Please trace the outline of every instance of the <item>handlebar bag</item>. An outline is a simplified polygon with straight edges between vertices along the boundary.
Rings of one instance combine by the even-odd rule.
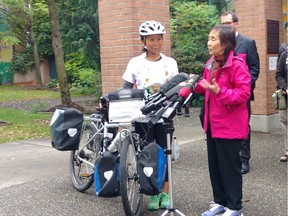
[[[108,93],[108,97],[109,101],[117,100],[134,99],[143,99],[144,97],[144,93],[145,93],[143,89],[119,89],[113,92]]]
[[[53,115],[50,123],[51,135],[51,139],[52,147],[60,151],[66,151],[77,150],[79,147],[80,138],[82,126],[84,120],[83,115],[83,113],[78,110],[74,108],[67,108],[63,109],[56,109]]]
[[[113,197],[118,196],[120,195],[119,166],[119,158],[118,158],[110,152],[106,151],[96,159],[95,165],[94,168],[94,175],[95,191],[97,196],[100,197]]]
[[[152,142],[143,148],[143,149],[139,154],[138,164],[138,168],[140,187],[140,192],[144,194],[152,196],[155,195],[159,194],[162,190],[163,183],[165,178],[166,170],[166,157],[163,148],[156,143]]]
[[[134,119],[143,117],[143,115],[141,111],[141,106],[142,108],[145,104],[144,97],[144,90],[142,89],[121,89],[114,91],[115,92],[108,93],[109,105],[109,115],[108,113],[110,123],[113,123],[118,122],[116,123],[130,122]]]

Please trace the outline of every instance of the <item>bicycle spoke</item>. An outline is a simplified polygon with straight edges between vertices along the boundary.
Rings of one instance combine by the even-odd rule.
[[[84,125],[79,147],[80,151],[79,150],[71,152],[70,174],[70,178],[72,183],[76,190],[82,192],[90,188],[94,181],[93,175],[94,173],[94,166],[98,151],[98,148],[96,151],[94,139],[90,139],[92,135],[96,133],[96,128],[89,124],[85,124],[87,125]]]
[[[126,215],[131,216],[138,216],[142,210],[143,200],[143,196],[140,192],[139,187],[137,168],[137,161],[135,149],[134,145],[129,141],[131,141],[129,136],[121,145],[120,160],[120,170],[121,176],[120,185],[122,202]]]

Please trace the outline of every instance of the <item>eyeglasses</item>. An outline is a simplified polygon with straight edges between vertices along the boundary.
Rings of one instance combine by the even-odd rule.
[[[226,22],[220,24],[224,25],[230,25],[235,22],[232,21],[230,22]]]

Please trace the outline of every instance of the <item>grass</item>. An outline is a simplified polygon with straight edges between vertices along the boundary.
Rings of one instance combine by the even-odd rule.
[[[25,88],[14,86],[0,86],[0,103],[12,101],[22,100],[26,100],[43,99],[43,101],[31,107],[31,111],[19,110],[14,109],[0,108],[0,143],[11,142],[28,139],[50,137],[50,129],[49,125],[53,113],[48,113],[38,112],[43,110],[42,107],[45,107],[45,99],[58,98],[60,97],[60,93],[56,91],[42,90],[33,90]],[[5,125],[1,124],[1,122],[7,122],[11,124]],[[80,96],[79,94],[77,95],[70,95],[73,96]]]
[[[60,97],[60,93],[56,91],[42,90],[37,90],[21,89],[20,87],[10,86],[1,86],[0,84],[0,102],[8,102],[14,100],[21,100],[40,99],[58,98]]]
[[[0,143],[10,142],[28,139],[48,137],[50,136],[50,129],[49,125],[51,117],[52,117],[52,113],[35,113],[29,112],[22,110],[7,109],[1,108],[0,111],[0,117],[1,121],[12,123],[5,126],[0,126]]]

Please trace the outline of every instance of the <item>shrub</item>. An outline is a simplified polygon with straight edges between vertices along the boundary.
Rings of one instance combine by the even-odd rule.
[[[65,70],[67,74],[67,79],[69,84],[73,83],[78,79],[79,75],[78,75],[80,70],[84,68],[89,68],[86,59],[85,61],[84,53],[78,53],[74,52],[67,55],[65,61]]]
[[[74,93],[85,94],[96,94],[97,99],[98,98],[102,95],[101,80],[101,73],[99,72],[95,69],[91,68],[87,62],[87,58],[86,60],[85,57],[84,53],[78,52],[80,53],[73,52],[75,53],[70,53],[67,57],[65,64],[65,68],[66,70],[68,83],[70,86],[70,91]]]
[[[45,85],[49,88],[57,88],[59,84],[57,80],[58,79],[51,79],[47,85]]]
[[[209,56],[207,48],[207,40],[209,32],[212,26],[219,22],[219,18],[217,10],[214,6],[209,6],[205,3],[199,3],[192,1],[183,1],[171,0],[171,10],[172,16],[171,20],[172,46],[172,54],[178,63],[179,71],[190,73],[202,74],[204,64],[207,60]]]
[[[32,49],[31,47],[27,47],[23,52],[15,52],[13,55],[11,67],[10,69],[13,74],[17,72],[24,74],[26,74],[29,70],[34,64],[34,59]]]
[[[74,93],[85,94],[96,94],[96,98],[98,98],[100,97],[102,93],[101,88],[101,76],[100,72],[97,72],[96,70],[88,68],[83,68],[78,71],[78,76],[79,77],[75,78],[74,82],[70,84],[70,91]]]

